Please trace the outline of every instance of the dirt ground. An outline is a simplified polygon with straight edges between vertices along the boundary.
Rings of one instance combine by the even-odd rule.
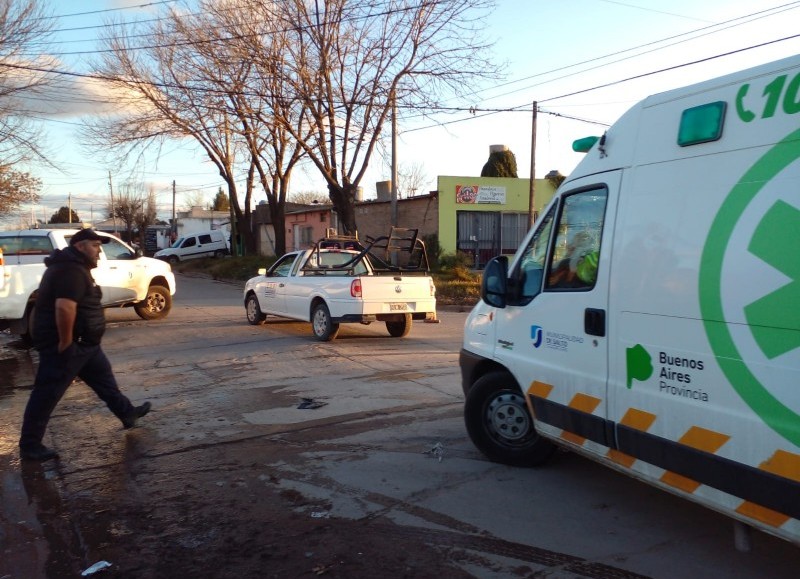
[[[0,579],[58,579],[77,576],[95,562],[108,561],[112,565],[92,576],[149,579],[180,577],[205,578],[292,578],[296,577],[375,578],[535,577],[543,565],[549,577],[642,577],[634,573],[550,551],[503,540],[437,512],[381,494],[360,495],[343,486],[331,491],[372,504],[372,514],[356,519],[332,516],[333,504],[314,496],[313,487],[332,485],[314,472],[312,462],[347,449],[325,438],[400,427],[401,418],[380,416],[328,429],[325,425],[244,440],[154,451],[154,433],[145,426],[121,433],[101,408],[81,420],[80,407],[90,403],[91,393],[82,385],[74,385],[53,420],[53,438],[71,442],[60,460],[42,463],[20,462],[15,450],[16,427],[0,426],[1,514]],[[399,513],[426,523],[422,525],[394,521]],[[497,565],[497,557],[508,557],[504,565]],[[354,463],[362,457],[353,451]]]
[[[43,568],[48,578],[79,576],[83,563],[79,554],[84,546],[75,544],[80,537],[96,546],[97,557],[112,563],[112,567],[95,574],[99,577],[135,577],[144,579],[166,577],[223,578],[264,577],[470,577],[451,563],[470,556],[433,535],[415,534],[384,519],[354,521],[329,517],[327,505],[312,501],[295,491],[278,489],[278,480],[259,462],[247,462],[257,445],[259,455],[265,452],[263,441],[225,450],[226,474],[216,467],[205,470],[199,466],[207,461],[206,450],[142,461],[130,456],[136,474],[125,497],[110,505],[95,493],[79,493],[66,505],[61,499],[58,462],[39,464],[23,463],[21,472],[25,493],[37,510],[37,516],[51,549]],[[29,578],[40,576],[36,558],[19,553],[13,569],[5,568],[2,577]],[[279,444],[269,449],[272,458],[293,458]],[[4,472],[10,466],[5,456]]]

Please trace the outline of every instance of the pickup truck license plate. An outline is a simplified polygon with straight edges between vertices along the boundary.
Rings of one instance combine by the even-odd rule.
[[[390,311],[407,311],[408,309],[408,304],[406,303],[391,303],[389,306]]]

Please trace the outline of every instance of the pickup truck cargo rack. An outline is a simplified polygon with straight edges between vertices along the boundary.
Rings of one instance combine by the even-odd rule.
[[[339,235],[329,235],[321,239],[314,245],[312,256],[316,254],[316,259],[309,259],[303,267],[304,272],[316,274],[323,274],[328,271],[337,272],[348,271],[351,275],[357,264],[366,258],[375,274],[428,274],[430,267],[424,242],[419,238],[417,228],[408,228],[392,227],[389,235],[376,238],[368,237],[363,244],[357,236]],[[321,263],[319,256],[320,250],[358,251],[352,258],[341,264],[333,266],[315,265]]]

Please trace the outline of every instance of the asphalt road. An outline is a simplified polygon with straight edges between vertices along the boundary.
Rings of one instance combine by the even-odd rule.
[[[0,579],[73,577],[100,560],[112,563],[104,576],[143,577],[193,576],[473,577],[796,577],[800,548],[756,532],[751,553],[734,550],[732,521],[564,451],[542,469],[516,469],[488,462],[473,448],[463,426],[458,356],[465,312],[442,311],[439,324],[416,323],[407,339],[390,338],[383,324],[345,325],[334,343],[314,341],[309,325],[270,318],[265,326],[247,325],[239,286],[180,276],[173,310],[165,320],[144,323],[131,309],[109,311],[105,345],[121,387],[135,403],[150,399],[154,408],[137,429],[126,432],[84,385],[75,383],[55,412],[46,441],[60,452],[62,458],[35,468],[20,464],[16,450],[18,428],[37,359],[35,353],[15,347],[7,333],[0,340]]]

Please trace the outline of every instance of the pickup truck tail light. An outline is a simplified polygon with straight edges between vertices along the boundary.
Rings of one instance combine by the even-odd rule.
[[[430,293],[431,297],[435,297],[435,293],[436,289],[435,290],[435,285],[432,279],[429,280],[430,288]]]
[[[351,282],[350,291],[352,297],[358,297],[358,298],[362,297],[362,285],[360,279],[356,279]]]

